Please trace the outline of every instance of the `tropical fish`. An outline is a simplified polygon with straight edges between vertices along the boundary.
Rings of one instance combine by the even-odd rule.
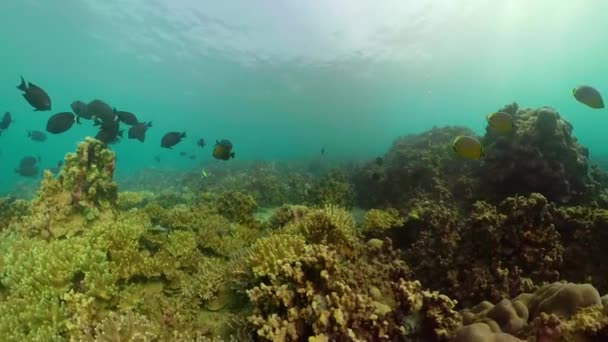
[[[70,106],[73,112],[79,117],[83,119],[91,120],[93,117],[93,113],[89,112],[87,104],[81,101],[73,101]]]
[[[169,132],[164,135],[161,140],[161,147],[170,149],[177,144],[184,138],[186,137],[186,132]]]
[[[507,134],[513,130],[513,117],[511,114],[504,112],[494,112],[496,113],[489,114],[486,118],[490,128],[494,133],[499,134]]]
[[[231,142],[226,139],[224,139],[220,141],[216,140],[212,154],[213,157],[220,160],[228,160],[235,157],[235,153],[233,152],[232,151],[233,146]]]
[[[466,159],[477,160],[483,156],[484,152],[483,147],[480,141],[474,137],[468,136],[459,136],[454,139],[452,146],[453,150],[460,156]]]
[[[197,146],[201,147],[202,148],[207,145],[206,144],[206,143],[204,138],[200,138],[197,142]]]
[[[24,92],[23,96],[30,105],[35,108],[35,111],[46,111],[51,110],[51,100],[48,94],[41,88],[30,82],[26,83],[22,76],[21,79],[21,83],[16,87],[20,90]]]
[[[46,128],[47,132],[51,133],[56,134],[62,133],[68,130],[73,126],[74,122],[79,122],[78,117],[74,113],[70,112],[62,112],[52,116],[48,119]]]
[[[116,111],[116,114],[119,120],[128,125],[135,125],[139,124],[139,122],[135,115],[133,113],[124,111]]]
[[[21,159],[18,168],[14,171],[22,176],[29,177],[37,176],[38,170],[37,164],[40,160],[40,157],[26,156]]]
[[[116,120],[116,114],[112,108],[108,104],[103,101],[98,99],[93,99],[87,106],[87,112],[94,118],[104,122],[110,122]]]
[[[47,139],[47,135],[43,132],[41,131],[36,130],[32,131],[28,131],[27,134],[29,135],[27,135],[31,140],[41,142],[45,141]]]
[[[576,100],[590,107],[595,109],[599,109],[604,108],[604,103],[599,91],[592,87],[583,85],[573,89],[572,93]]]
[[[145,140],[145,134],[148,128],[152,127],[152,122],[148,122],[146,123],[139,123],[130,127],[128,131],[128,138],[131,139],[136,139],[140,141],[140,142],[144,142]]]
[[[12,122],[12,117],[10,113],[9,112],[5,112],[0,123],[0,133],[8,128]]]

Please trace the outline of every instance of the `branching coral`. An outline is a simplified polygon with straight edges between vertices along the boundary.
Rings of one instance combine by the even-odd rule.
[[[295,341],[307,337],[313,340],[343,340],[364,341],[382,339],[415,339],[446,340],[451,332],[459,323],[458,315],[453,309],[455,304],[446,297],[422,290],[419,283],[406,282],[400,277],[408,275],[407,267],[394,260],[394,255],[390,253],[366,252],[353,260],[343,259],[338,253],[324,245],[303,245],[303,240],[296,236],[289,238],[281,234],[263,239],[254,246],[245,263],[255,274],[254,284],[246,291],[254,310],[247,320],[262,340],[274,340]],[[286,248],[285,252],[277,252],[282,247]],[[257,256],[256,252],[263,253],[264,257]],[[353,274],[352,269],[359,271]],[[390,243],[386,245],[390,251]]]

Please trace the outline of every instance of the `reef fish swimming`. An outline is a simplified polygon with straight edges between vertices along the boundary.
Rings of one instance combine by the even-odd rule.
[[[41,88],[30,82],[26,83],[22,76],[21,79],[21,83],[16,87],[20,90],[24,92],[23,96],[30,105],[35,108],[35,111],[46,111],[51,110],[51,100],[48,94]]]
[[[12,117],[10,113],[9,112],[5,112],[1,120],[0,121],[0,133],[1,133],[9,127],[12,122]]]
[[[38,169],[37,164],[40,159],[32,156],[26,156],[21,159],[19,165],[17,169],[15,169],[15,172],[25,177],[31,177],[35,176],[38,172]]]
[[[50,133],[57,134],[65,132],[71,128],[75,122],[79,122],[77,117],[74,113],[70,112],[61,112],[50,117],[47,122],[46,130]]]
[[[489,114],[486,118],[491,131],[497,134],[507,134],[513,130],[513,118],[511,114],[504,112],[494,112],[496,113]]]
[[[228,160],[235,157],[235,153],[232,150],[233,146],[231,142],[226,139],[222,139],[224,140],[218,141],[216,140],[212,154],[213,157],[220,160]]]
[[[137,118],[133,113],[124,111],[116,111],[116,114],[119,120],[124,123],[131,126],[139,124],[139,122]]]
[[[81,101],[75,101],[71,103],[71,108],[74,113],[80,118],[90,120],[93,118],[93,114],[88,110],[87,104]]]
[[[134,125],[129,128],[128,133],[128,138],[131,139],[135,139],[141,141],[139,142],[144,142],[145,140],[145,134],[148,128],[152,127],[152,122],[146,122],[148,123],[143,122],[145,123],[139,123]]]
[[[29,131],[28,130],[27,135],[31,140],[41,142],[45,141],[47,138],[46,134],[44,132],[36,130],[32,130],[34,131]]]
[[[458,136],[453,140],[452,146],[453,150],[460,156],[466,159],[474,160],[478,160],[482,157],[484,153],[482,144],[479,140],[473,137],[469,136]]]
[[[161,140],[161,147],[164,148],[170,149],[174,146],[178,144],[182,139],[186,137],[186,132],[169,132],[164,135]]]
[[[599,91],[594,88],[590,86],[584,86],[584,85],[573,89],[572,93],[576,100],[592,108],[596,109],[600,109],[604,108],[604,103]]]

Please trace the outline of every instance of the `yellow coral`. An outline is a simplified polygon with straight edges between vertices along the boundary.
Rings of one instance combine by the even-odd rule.
[[[307,242],[318,244],[327,244],[339,248],[346,248],[351,249],[357,246],[359,242],[359,237],[354,219],[350,213],[345,210],[328,204],[325,208],[312,210],[303,217],[302,220],[288,224],[283,230],[287,232],[303,235]]]
[[[297,261],[304,254],[306,244],[304,238],[300,236],[291,234],[276,234],[258,240],[250,249],[247,254],[245,263],[256,278],[267,277],[271,279],[275,279],[284,265]]]
[[[390,208],[385,210],[376,209],[372,209],[367,212],[364,217],[362,228],[365,233],[374,234],[382,234],[387,230],[396,227],[401,227],[404,223],[404,219],[402,218],[397,210],[393,208]]]

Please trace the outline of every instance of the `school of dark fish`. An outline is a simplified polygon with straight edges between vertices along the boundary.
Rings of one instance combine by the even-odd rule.
[[[86,120],[91,122],[98,130],[95,138],[106,145],[121,143],[124,131],[122,125],[128,126],[126,138],[144,143],[146,139],[146,131],[152,127],[152,121],[140,121],[137,115],[130,111],[115,108],[101,99],[94,99],[88,102],[76,100],[71,103],[69,110],[59,111],[49,116],[44,131],[34,129],[27,131],[26,137],[35,142],[47,142],[47,134],[56,135],[72,130],[76,126],[82,125]],[[37,112],[52,111],[52,101],[50,96],[43,88],[20,76],[20,82],[17,86],[26,102]],[[23,177],[32,177],[38,174],[40,157],[24,156],[15,171]],[[235,154],[232,150],[232,144],[227,138],[216,142],[211,154],[217,160],[227,160],[234,158]],[[160,148],[171,149],[187,138],[186,131],[170,131],[163,135],[160,142]],[[6,111],[0,121],[0,135],[9,128],[13,122],[12,114]],[[197,156],[193,153],[181,152],[181,156],[194,160]],[[54,174],[59,172],[63,161],[59,161],[51,170]],[[200,148],[204,148],[206,144],[204,138],[199,138],[195,144]],[[156,156],[154,160],[160,163],[160,157]]]

